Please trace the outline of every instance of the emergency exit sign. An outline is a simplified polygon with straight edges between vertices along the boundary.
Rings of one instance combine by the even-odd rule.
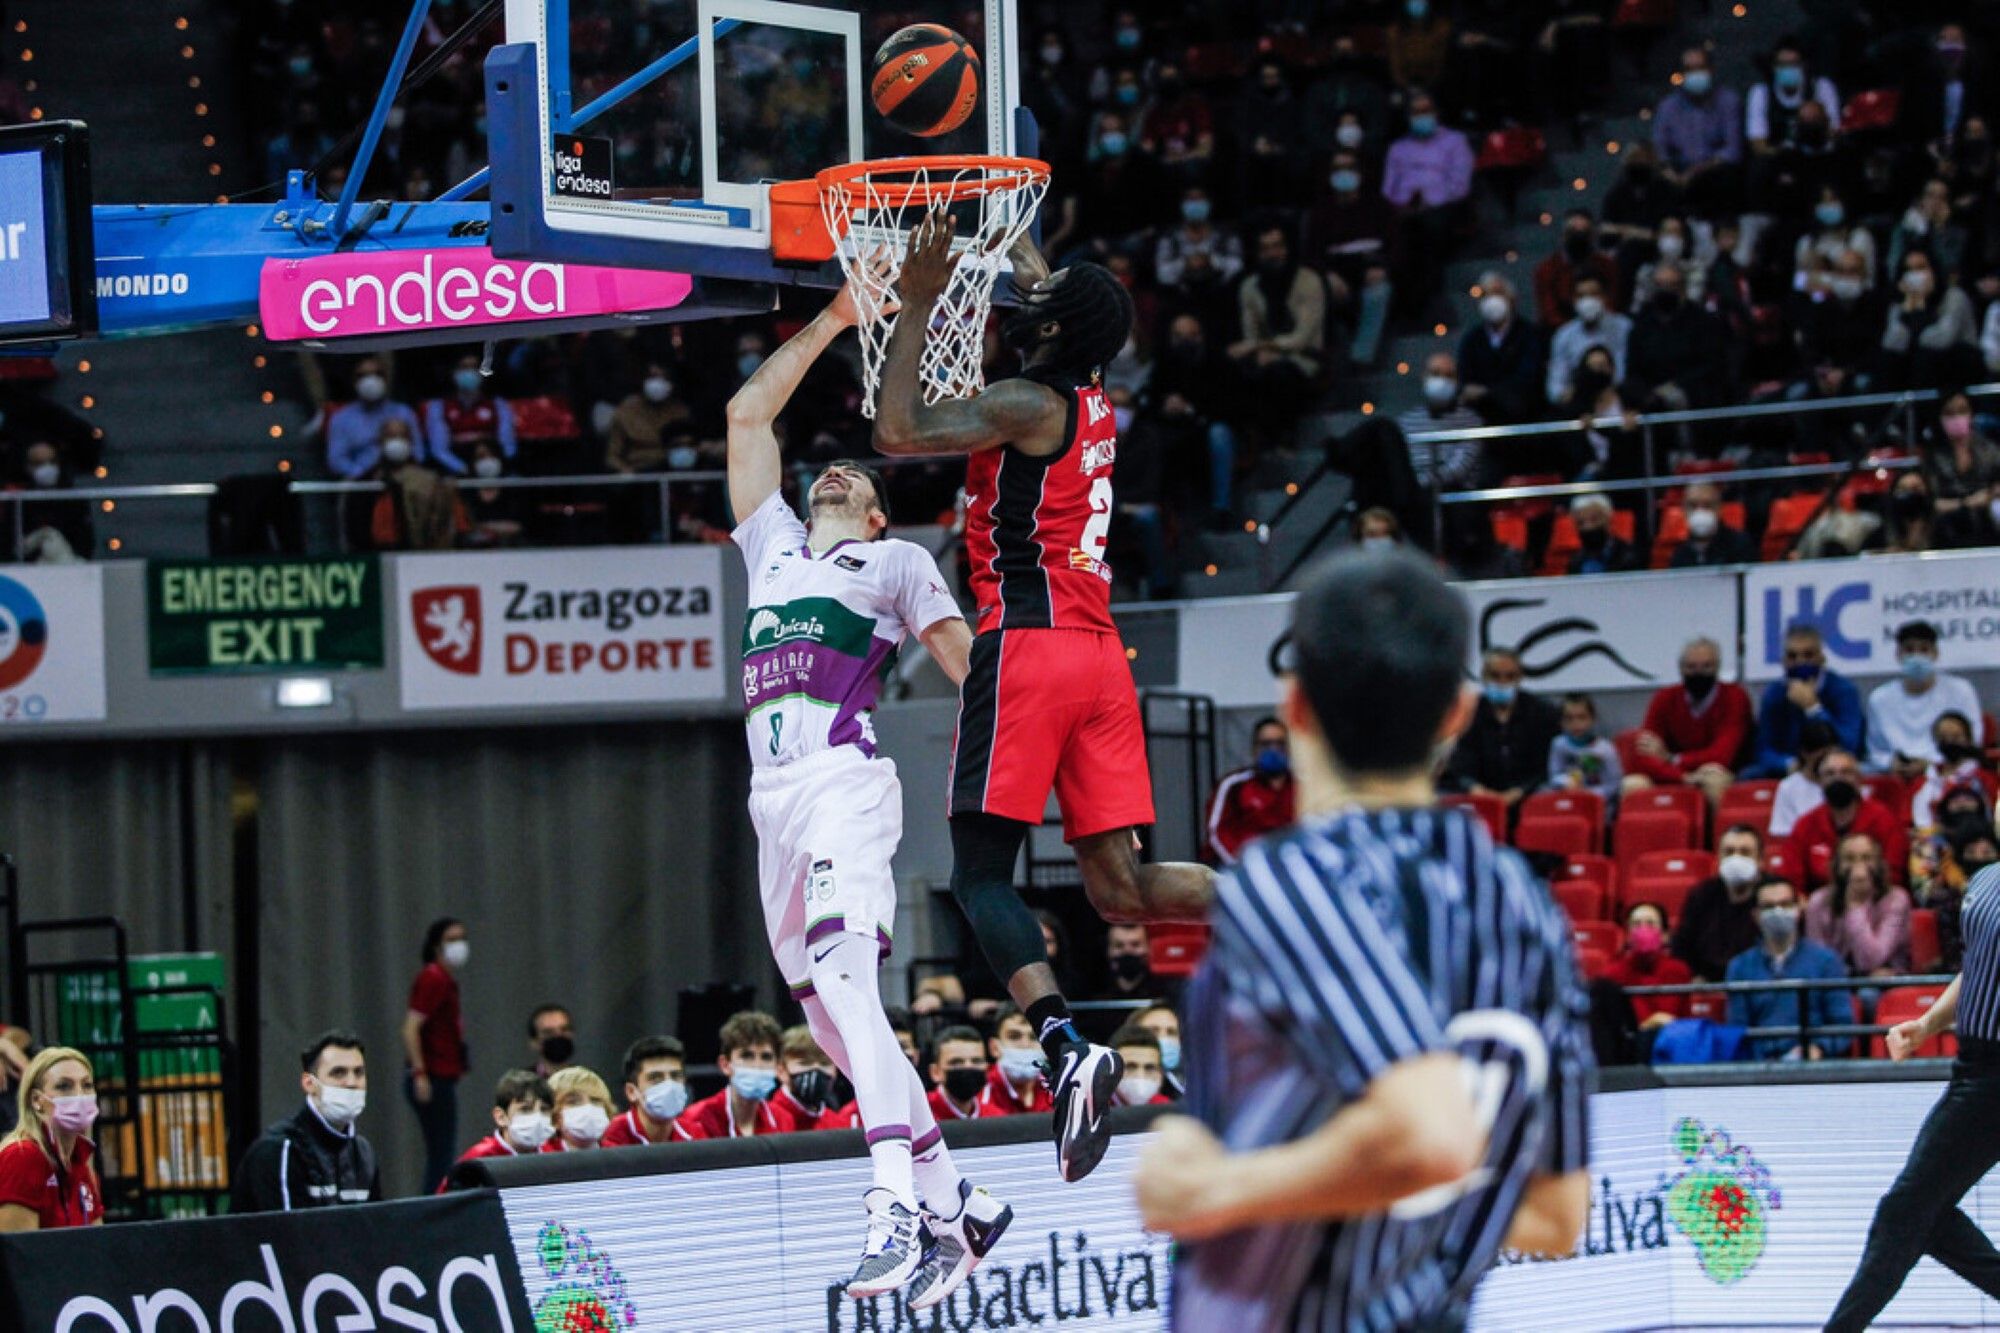
[[[228,673],[381,668],[384,658],[382,575],[378,557],[371,556],[195,561],[157,560],[147,563],[148,660],[153,673]]]

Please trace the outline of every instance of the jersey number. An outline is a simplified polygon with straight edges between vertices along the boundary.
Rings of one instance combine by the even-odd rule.
[[[1092,513],[1083,530],[1080,541],[1080,549],[1093,559],[1102,562],[1105,555],[1113,505],[1113,489],[1111,476],[1100,476],[1092,482],[1089,498]]]
[[[775,712],[770,717],[769,728],[770,732],[769,751],[774,756],[780,753],[783,713]]]

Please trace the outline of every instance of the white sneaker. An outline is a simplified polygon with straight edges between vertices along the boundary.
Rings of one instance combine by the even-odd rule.
[[[989,1255],[1013,1221],[1013,1209],[994,1200],[987,1192],[961,1180],[959,1191],[959,1208],[956,1217],[944,1218],[931,1211],[925,1216],[936,1244],[931,1255],[926,1259],[909,1285],[905,1300],[912,1313],[926,1310],[945,1301]]]
[[[913,1277],[933,1246],[931,1235],[922,1218],[882,1189],[871,1189],[866,1196],[870,1202],[868,1230],[859,1267],[846,1285],[847,1295],[857,1300],[883,1295],[904,1285]]]

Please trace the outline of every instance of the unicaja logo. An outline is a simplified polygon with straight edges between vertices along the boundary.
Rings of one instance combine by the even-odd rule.
[[[637,1327],[640,1314],[629,1297],[625,1279],[606,1254],[597,1249],[586,1232],[552,1221],[543,1224],[537,1238],[537,1259],[549,1286],[533,1307],[535,1333],[612,1333]]]
[[[1673,1132],[1673,1145],[1683,1164],[1683,1170],[1666,1184],[1667,1211],[1670,1218],[1694,1246],[1704,1274],[1719,1285],[1732,1285],[1750,1274],[1767,1247],[1771,1214],[1781,1207],[1781,1195],[1769,1173],[1748,1146],[1735,1143],[1724,1129],[1707,1127],[1692,1117],[1679,1120]]]
[[[753,615],[748,628],[748,638],[752,646],[771,646],[798,638],[822,639],[826,634],[825,626],[817,616],[787,618],[766,607]]]

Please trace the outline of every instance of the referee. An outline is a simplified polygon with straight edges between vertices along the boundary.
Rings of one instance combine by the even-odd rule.
[[[1896,1294],[1919,1258],[1928,1254],[1990,1296],[2000,1300],[2000,1251],[1957,1204],[2000,1160],[2000,968],[2000,867],[1987,867],[1968,884],[1962,909],[1963,970],[1922,1017],[1897,1025],[1886,1034],[1891,1058],[1901,1062],[1957,1021],[1959,1049],[1946,1090],[1920,1128],[1907,1163],[1878,1206],[1859,1265],[1826,1326],[1828,1330],[1865,1330]]]
[[[1185,1242],[1174,1269],[1172,1326],[1185,1331],[1461,1329],[1473,1290],[1502,1245],[1551,1256],[1572,1251],[1588,1208],[1585,1107],[1591,1070],[1584,998],[1573,973],[1569,932],[1546,890],[1514,851],[1494,847],[1475,818],[1436,806],[1430,773],[1475,709],[1462,672],[1469,655],[1466,606],[1425,563],[1404,553],[1361,553],[1336,557],[1300,591],[1292,634],[1297,673],[1285,690],[1301,821],[1244,849],[1239,866],[1218,880],[1212,948],[1188,995],[1189,1118],[1164,1118],[1137,1171],[1144,1222]]]

